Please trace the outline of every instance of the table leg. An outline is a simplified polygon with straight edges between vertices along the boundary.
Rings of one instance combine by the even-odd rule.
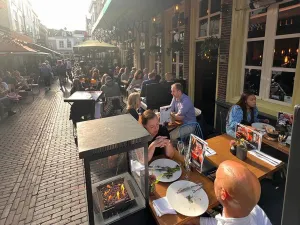
[[[94,218],[93,203],[92,186],[91,181],[90,164],[88,159],[84,159],[85,178],[86,184],[86,195],[87,199],[88,209],[89,225],[94,225]]]

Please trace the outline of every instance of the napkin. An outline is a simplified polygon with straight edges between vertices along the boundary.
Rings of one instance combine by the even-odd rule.
[[[216,152],[212,149],[208,147],[206,147],[205,156],[208,157],[216,154]]]
[[[145,168],[145,166],[139,162],[135,160],[131,160],[131,168],[132,172],[136,172],[139,177],[140,175],[140,171],[144,170]]]
[[[153,200],[153,206],[156,213],[158,217],[160,217],[166,214],[177,214],[175,210],[172,208],[167,199],[167,197],[165,197],[155,200]]]
[[[257,150],[256,150],[249,151],[250,154],[258,158],[271,165],[276,167],[277,166],[282,163],[282,161],[275,158],[269,155],[267,155],[267,154]]]

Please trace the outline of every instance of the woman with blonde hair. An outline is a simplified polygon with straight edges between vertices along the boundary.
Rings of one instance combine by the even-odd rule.
[[[138,122],[139,118],[139,114],[137,113],[137,109],[141,108],[140,107],[141,102],[140,98],[140,94],[136,92],[135,93],[131,93],[128,98],[127,103],[127,109],[128,113],[130,113]]]

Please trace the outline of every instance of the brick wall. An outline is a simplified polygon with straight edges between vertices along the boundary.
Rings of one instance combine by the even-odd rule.
[[[188,80],[189,72],[189,66],[190,42],[190,16],[191,4],[191,0],[185,0],[185,12],[184,10],[185,15],[185,19],[184,42],[184,78],[187,78]]]
[[[218,91],[217,100],[223,102],[227,101],[226,100],[226,89],[227,85],[228,67],[229,52],[230,44],[231,31],[232,19],[232,8],[233,0],[223,0],[223,4],[226,4],[226,10],[222,12],[221,36],[220,55],[226,59],[225,62],[219,62],[219,66],[218,87]]]

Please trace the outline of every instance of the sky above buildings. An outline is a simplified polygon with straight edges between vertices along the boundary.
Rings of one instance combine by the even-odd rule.
[[[34,11],[36,12],[42,24],[49,28],[59,29],[63,29],[66,27],[68,31],[79,30],[85,30],[85,18],[88,13],[88,9],[91,1],[89,0],[80,1],[72,0],[31,0]]]

